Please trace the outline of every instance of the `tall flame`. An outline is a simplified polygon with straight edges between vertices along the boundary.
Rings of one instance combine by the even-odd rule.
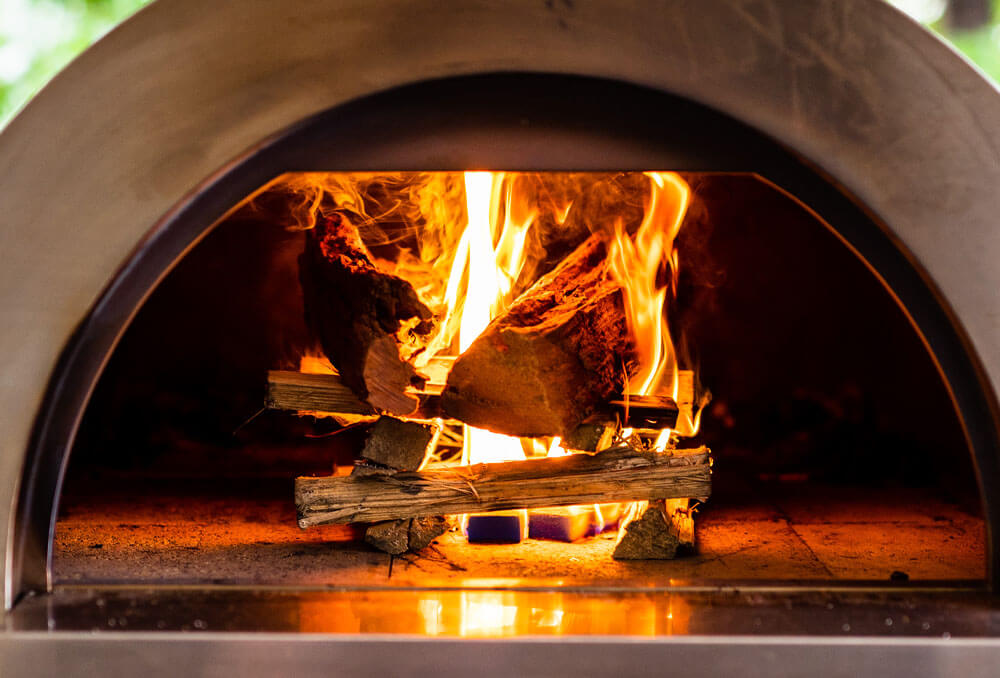
[[[459,349],[464,352],[502,309],[513,282],[523,263],[523,247],[525,236],[533,218],[533,213],[520,223],[514,223],[511,217],[509,185],[506,192],[506,216],[498,237],[494,237],[493,216],[504,186],[503,173],[481,172],[465,172],[466,198],[468,221],[462,240],[466,244],[467,254],[461,253],[455,259],[465,258],[467,284],[459,334]],[[468,426],[464,426],[463,462],[468,464],[484,462],[511,461],[525,459],[520,439]]]
[[[690,203],[690,187],[678,174],[666,172],[648,172],[650,187],[649,201],[644,218],[634,236],[630,237],[619,221],[616,225],[614,237],[609,253],[612,274],[623,289],[627,322],[637,346],[639,370],[629,377],[628,393],[642,395],[665,394],[677,399],[679,386],[677,358],[668,325],[666,306],[668,294],[676,290],[679,262],[675,242]],[[693,435],[696,425],[685,413],[677,423],[680,435]],[[666,446],[670,433],[665,430],[654,444],[659,450]]]
[[[629,379],[629,392],[646,396],[664,390],[675,396],[677,384],[677,363],[665,313],[668,288],[676,286],[677,256],[674,241],[681,227],[690,199],[690,188],[676,173],[646,173],[651,182],[650,203],[644,219],[634,237],[630,237],[618,223],[609,255],[612,275],[624,290],[626,317],[637,346],[640,369]],[[665,282],[661,276],[665,264],[667,269]]]

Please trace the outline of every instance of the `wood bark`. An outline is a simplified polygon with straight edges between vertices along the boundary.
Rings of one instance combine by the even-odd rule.
[[[684,498],[650,501],[642,512],[623,525],[620,538],[613,552],[613,558],[621,560],[661,559],[673,559],[680,550],[694,547],[694,532],[693,519],[688,508],[689,500]]]
[[[433,432],[430,426],[383,416],[374,425],[370,431],[361,454],[363,458],[389,468],[401,471],[414,471],[419,468],[428,451],[428,447],[433,437]]]
[[[446,532],[449,528],[449,524],[446,518],[442,516],[432,516],[418,518],[386,521],[373,524],[368,527],[365,534],[365,541],[376,548],[392,555],[397,555],[407,552],[415,552],[423,549],[430,545],[435,539]]]
[[[409,547],[409,536],[410,520],[392,520],[373,524],[367,528],[365,535],[365,542],[389,554],[396,555],[406,552]]]
[[[594,455],[580,454],[548,459],[455,467],[444,469],[371,476],[301,477],[295,480],[295,499],[300,527],[339,523],[396,520],[416,517],[634,500],[686,497],[708,497],[711,491],[709,451],[706,447],[669,453],[641,452],[621,445]]]
[[[601,404],[622,391],[636,362],[635,348],[627,325],[622,290],[609,274],[605,243],[595,234],[516,300],[512,306],[493,321],[454,364],[441,400],[445,414],[471,425],[514,436],[531,437],[568,434]]]
[[[400,415],[412,413],[418,401],[404,391],[418,379],[414,368],[400,357],[397,336],[404,322],[414,322],[417,334],[430,331],[431,312],[420,300],[409,282],[378,269],[354,226],[342,215],[337,213],[320,220],[314,228],[306,232],[305,248],[299,260],[300,281],[302,286],[307,324],[318,339],[324,352],[340,373],[342,380],[359,399],[382,411]]]

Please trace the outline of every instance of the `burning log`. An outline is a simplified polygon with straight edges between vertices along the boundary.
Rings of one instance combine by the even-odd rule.
[[[433,516],[429,517],[415,518],[410,522],[409,535],[409,551],[418,551],[430,545],[434,539],[443,534],[449,529],[449,524],[447,520],[444,516]]]
[[[609,447],[616,426],[599,423],[585,423],[580,425],[562,440],[562,446],[570,450],[595,451]]]
[[[470,425],[513,436],[530,437],[569,434],[599,405],[621,390],[635,366],[636,354],[626,321],[622,289],[609,275],[606,245],[595,234],[517,299],[506,312],[498,316],[455,362],[441,400],[446,414]]]
[[[267,394],[265,404],[271,409],[334,415],[346,414],[377,415],[375,408],[359,399],[351,389],[346,386],[339,374],[311,374],[294,371],[270,370],[268,374]],[[433,419],[441,416],[439,395],[425,391],[409,392],[406,397],[416,399],[417,409],[407,415],[412,419]]]
[[[711,491],[709,451],[706,447],[662,453],[635,450],[626,446],[619,446],[594,455],[580,454],[546,459],[455,467],[437,470],[366,476],[306,477],[296,478],[295,495],[299,526],[304,528],[323,524],[396,520],[426,516],[470,513],[635,500],[687,497],[708,497]]]
[[[623,527],[621,537],[613,553],[613,558],[621,560],[650,559],[671,559],[675,557],[679,549],[694,548],[694,533],[693,520],[688,507],[689,499],[668,499],[664,500],[651,501],[641,514],[626,522]]]
[[[303,291],[307,324],[319,339],[324,352],[340,373],[342,380],[359,399],[382,411],[403,415],[412,413],[417,407],[417,400],[404,392],[417,378],[415,369],[400,357],[397,335],[403,323],[415,323],[414,332],[425,334],[430,330],[431,311],[421,302],[410,283],[377,268],[356,229],[341,215],[337,214],[321,221],[306,234],[305,248],[299,260],[300,280]]]
[[[337,374],[308,374],[296,372],[271,370],[268,375],[267,407],[274,409],[335,414],[375,414],[374,409],[358,399]],[[582,424],[564,438],[568,448],[595,451],[609,426],[612,432],[617,424],[643,429],[673,427],[678,418],[678,408],[672,399],[659,396],[630,396],[613,399],[596,407],[586,423]],[[419,404],[417,410],[411,414],[411,418],[426,420],[443,417],[440,395],[425,391],[413,393]]]

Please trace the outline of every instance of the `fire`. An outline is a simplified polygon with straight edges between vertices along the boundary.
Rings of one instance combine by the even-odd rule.
[[[293,194],[295,207],[289,227],[305,229],[337,211],[356,225],[377,266],[409,281],[435,316],[435,329],[421,344],[408,347],[404,353],[418,369],[427,369],[436,356],[460,355],[525,289],[591,233],[601,234],[607,242],[609,275],[621,287],[626,320],[636,349],[638,366],[622,386],[627,394],[680,396],[693,390],[690,375],[682,378],[668,322],[670,302],[676,292],[680,262],[676,242],[691,200],[691,189],[680,175],[669,172],[624,173],[603,175],[472,171],[411,173],[310,173],[286,175],[271,183]],[[559,456],[572,453],[559,439],[523,440],[464,425],[461,458],[463,464],[523,460],[527,452],[535,456]],[[673,436],[695,435],[700,411],[689,402],[681,407],[676,428],[649,433],[654,449],[667,450]],[[306,354],[299,368],[306,372],[330,372],[333,368],[321,356]],[[600,524],[611,508],[580,507],[593,513]],[[618,436],[627,440],[634,432],[625,428]]]
[[[671,173],[649,173],[650,197],[645,216],[633,238],[629,236],[620,220],[616,222],[609,256],[612,274],[623,290],[627,320],[637,348],[640,370],[629,379],[628,392],[644,395],[667,391],[676,399],[678,387],[678,367],[665,313],[668,287],[675,288],[678,260],[674,242],[683,222],[690,199],[690,189],[678,175]],[[449,282],[449,299],[453,309],[458,299],[456,280],[466,278],[459,334],[459,350],[465,351],[509,301],[510,289],[524,265],[525,239],[536,212],[528,210],[522,220],[512,220],[513,198],[510,183],[504,188],[503,173],[465,172],[467,226],[456,254]],[[518,439],[465,425],[464,430],[463,464],[524,459],[523,446]],[[548,456],[561,456],[569,453],[555,437],[548,446]],[[671,430],[663,430],[653,445],[661,451],[669,445]],[[498,201],[503,198],[505,219],[498,229],[494,227]],[[593,511],[595,523],[603,527],[604,521],[600,506],[572,508]],[[565,221],[572,205],[571,201],[556,216],[557,224]],[[681,427],[691,431],[693,422],[682,422]],[[662,283],[661,271],[667,266],[666,284]]]
[[[636,344],[640,369],[630,377],[627,392],[644,395],[663,393],[678,398],[678,362],[667,323],[666,304],[669,293],[676,288],[678,257],[675,243],[690,202],[690,190],[686,182],[676,173],[648,172],[648,200],[643,219],[633,237],[629,235],[621,218],[615,222],[610,237],[609,260],[611,273],[623,290],[627,322]],[[509,302],[514,284],[525,267],[527,235],[538,214],[538,204],[519,204],[527,201],[515,189],[516,181],[505,173],[481,172],[464,173],[467,222],[453,260],[447,288],[448,318],[459,312],[458,351],[464,351]],[[517,439],[469,427],[467,431],[464,463],[523,459],[523,446]],[[564,224],[575,202],[564,199],[552,205],[556,224]],[[682,436],[694,434],[694,421],[683,414],[677,426]],[[662,450],[667,446],[672,431],[662,431],[653,445]],[[562,450],[557,442],[549,446],[550,455]]]
[[[337,374],[337,371],[325,356],[318,352],[310,351],[306,351],[300,358],[299,364],[298,368],[300,372],[308,374]]]
[[[640,369],[629,379],[628,392],[636,395],[667,394],[678,400],[678,362],[667,322],[666,307],[668,292],[675,290],[678,273],[678,257],[675,243],[690,202],[690,188],[684,180],[675,173],[650,172],[650,197],[645,216],[634,237],[629,236],[619,221],[616,225],[614,237],[609,254],[612,274],[622,287],[625,299],[626,318],[637,346]],[[683,435],[694,435],[694,421],[678,421],[678,427]],[[653,445],[662,450],[669,441],[670,431],[663,431]]]
[[[498,237],[494,236],[493,219],[494,207],[503,191],[503,174],[488,172],[465,172],[465,179],[468,222],[462,242],[466,244],[466,252],[458,252],[456,262],[464,259],[467,282],[458,340],[460,351],[465,351],[502,309],[523,263],[523,243],[534,214],[515,224],[510,217],[510,187],[505,191],[506,216]],[[463,464],[524,460],[524,452],[519,439],[468,426],[464,426]]]

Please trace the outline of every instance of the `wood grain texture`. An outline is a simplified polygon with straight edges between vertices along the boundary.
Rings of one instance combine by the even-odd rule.
[[[376,414],[375,408],[358,398],[351,389],[342,382],[338,375],[310,374],[291,371],[270,370],[268,374],[268,382],[266,404],[267,408],[296,411],[311,411],[342,414]]]
[[[306,232],[305,247],[299,258],[299,272],[307,325],[319,340],[325,354],[340,373],[343,382],[361,399],[382,411],[400,415],[412,414],[418,403],[407,391],[417,376],[413,366],[401,358],[397,335],[403,324],[414,319],[420,322],[409,330],[410,334],[426,335],[432,329],[432,313],[421,301],[409,281],[378,269],[354,225],[345,213],[338,212],[317,221],[316,225]]]
[[[639,452],[627,447],[616,447],[594,455],[580,454],[557,458],[477,465],[421,472],[404,472],[386,476],[302,477],[295,479],[295,500],[300,527],[349,522],[394,520],[414,517],[621,501],[689,497],[707,498],[711,492],[710,452],[706,447],[669,453]]]
[[[635,345],[627,324],[622,290],[610,274],[606,246],[598,235],[592,236],[518,298],[507,310],[495,318],[455,362],[442,395],[443,410],[451,417],[487,430],[519,437],[567,436],[603,403],[620,391],[638,367]]]
[[[266,406],[272,409],[333,414],[377,414],[374,408],[360,400],[337,374],[309,374],[292,371],[270,370],[268,374]],[[621,397],[599,405],[583,426],[591,424],[622,425],[643,429],[672,427],[677,421],[678,407],[670,397],[629,396],[627,400]],[[440,418],[447,418],[441,410],[441,396],[432,383],[423,390],[409,392],[418,402],[418,408],[407,418],[422,420]],[[575,429],[568,438],[575,439],[577,433]]]

